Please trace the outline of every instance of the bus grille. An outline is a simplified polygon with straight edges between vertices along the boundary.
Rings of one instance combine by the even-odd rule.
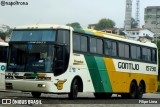
[[[6,83],[6,89],[13,89],[13,87],[12,83]]]

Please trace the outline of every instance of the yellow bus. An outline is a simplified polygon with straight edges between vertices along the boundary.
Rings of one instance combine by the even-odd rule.
[[[158,63],[158,55],[157,46],[153,43],[148,42],[144,43],[137,41],[129,40],[117,35],[91,30],[85,29],[73,29],[72,27],[59,25],[39,24],[35,24],[37,25],[32,25],[16,27],[13,31],[9,45],[9,57],[7,65],[6,78],[6,85],[7,89],[14,90],[18,90],[27,92],[31,92],[33,97],[37,98],[41,96],[41,93],[68,94],[70,99],[76,99],[79,92],[93,92],[96,98],[110,98],[113,93],[119,94],[125,98],[142,98],[143,93],[157,92]]]

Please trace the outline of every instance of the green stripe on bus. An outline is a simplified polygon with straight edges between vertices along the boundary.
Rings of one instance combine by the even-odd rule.
[[[88,67],[91,77],[92,81],[94,86],[95,92],[112,92],[111,84],[109,78],[106,68],[104,61],[102,57],[97,57],[85,55],[85,57]]]

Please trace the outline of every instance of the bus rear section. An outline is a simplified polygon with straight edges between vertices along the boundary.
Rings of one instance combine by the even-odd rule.
[[[6,64],[8,57],[7,58],[8,52],[8,43],[2,42],[0,42],[0,91],[5,91],[6,87],[5,89],[5,76]]]

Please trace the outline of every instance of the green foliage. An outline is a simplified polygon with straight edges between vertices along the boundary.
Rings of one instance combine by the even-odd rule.
[[[95,27],[96,30],[102,30],[106,28],[114,28],[115,24],[115,22],[110,19],[102,18],[104,19],[101,19]]]
[[[12,30],[13,29],[9,29],[5,32],[0,32],[0,35],[1,39],[5,40],[6,36],[11,34]]]
[[[134,18],[131,18],[131,28],[137,28],[138,23],[136,22]]]
[[[73,22],[75,23],[69,23],[65,25],[70,26],[74,28],[82,28],[80,24],[77,22]]]

